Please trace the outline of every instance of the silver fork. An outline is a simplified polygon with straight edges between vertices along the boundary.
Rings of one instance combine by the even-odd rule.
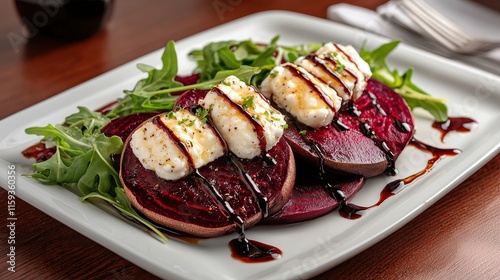
[[[487,41],[479,39],[468,33],[435,10],[422,0],[394,0],[398,6],[404,12],[420,27],[430,36],[447,48],[454,52],[465,54],[470,54],[486,52],[494,49],[500,47],[500,41]]]

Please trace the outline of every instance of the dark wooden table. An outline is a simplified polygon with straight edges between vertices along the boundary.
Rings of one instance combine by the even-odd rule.
[[[139,1],[131,0],[119,0],[105,29],[87,40],[69,43],[47,38],[39,38],[25,42],[12,43],[13,34],[22,35],[22,25],[15,12],[13,1],[0,1],[0,119],[5,117],[138,57],[160,48],[170,39],[177,40],[209,28],[255,12],[274,9],[290,10],[325,18],[326,7],[339,1],[218,0],[209,1],[197,0],[170,1],[158,0]],[[374,246],[316,278],[323,279],[500,279],[500,273],[500,156],[497,156],[441,200],[408,224]],[[1,252],[0,279],[157,279],[152,275],[24,202],[17,200],[18,222],[16,226],[16,273],[7,271],[6,256],[8,248],[6,227],[2,225],[0,246]],[[374,9],[385,0],[352,0],[346,2]],[[0,202],[6,214],[7,202],[7,193],[2,188]],[[213,7],[218,4],[226,8],[222,13]]]

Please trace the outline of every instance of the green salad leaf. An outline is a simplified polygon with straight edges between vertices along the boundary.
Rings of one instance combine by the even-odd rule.
[[[44,127],[33,127],[26,129],[26,133],[43,136],[43,141],[52,141],[56,146],[56,153],[49,160],[39,163],[34,164],[34,168],[36,172],[33,177],[50,184],[77,184],[80,191],[84,194],[97,190],[105,192],[111,188],[119,185],[119,181],[118,174],[113,165],[111,158],[112,154],[120,154],[122,149],[123,144],[120,138],[116,136],[111,137],[107,137],[102,134],[99,129],[110,120],[100,113],[92,112],[88,108],[79,107],[79,112],[71,115],[66,118],[65,124],[61,125],[48,125]]]
[[[138,81],[133,89],[123,91],[127,95],[120,100],[116,107],[106,115],[111,118],[123,116],[135,113],[153,111],[161,109],[166,110],[172,109],[177,98],[169,93],[176,91],[176,90],[165,92],[158,92],[164,89],[174,89],[183,85],[175,80],[178,71],[177,58],[174,42],[170,40],[164,49],[161,59],[162,63],[162,68],[158,69],[145,64],[137,64],[139,70],[147,74],[147,77]]]
[[[287,47],[278,45],[279,36],[274,36],[268,44],[258,44],[250,40],[236,41],[232,40],[209,43],[201,49],[194,50],[189,53],[189,57],[197,63],[194,73],[200,74],[200,82],[212,80],[216,77],[224,77],[228,70],[236,71],[245,67],[252,67],[255,71],[254,75],[243,81],[257,88],[260,84],[273,68],[283,62],[289,62],[293,61],[300,56],[306,55],[311,52],[316,50],[321,46],[318,44],[305,44]]]
[[[167,240],[166,236],[155,226],[136,212],[127,198],[123,188],[121,187],[115,187],[115,195],[117,196],[113,197],[105,193],[97,192],[93,192],[81,197],[82,202],[89,199],[101,199],[109,203],[122,213],[124,215],[142,224],[151,230],[156,234],[163,240]]]
[[[392,88],[404,98],[410,108],[412,109],[420,107],[427,111],[439,122],[445,122],[448,118],[448,111],[444,99],[438,97],[432,96],[414,84],[411,80],[413,70],[409,69],[401,75],[399,73],[396,69],[391,69],[387,64],[386,59],[391,52],[396,48],[399,43],[397,40],[382,45],[371,51],[362,48],[359,55],[369,64],[372,71],[372,77],[384,83]]]
[[[132,208],[125,195],[120,183],[118,172],[112,157],[121,153],[123,146],[123,142],[118,136],[106,137],[99,129],[111,120],[102,114],[79,106],[79,112],[68,116],[63,125],[48,125],[44,127],[33,127],[26,129],[26,133],[43,136],[42,141],[49,141],[55,144],[56,152],[47,160],[33,165],[35,173],[28,175],[46,184],[59,185],[70,187],[76,185],[83,201],[92,198],[103,199],[111,204],[124,215],[133,218],[150,228],[162,238],[166,240],[165,236],[144,219]]]

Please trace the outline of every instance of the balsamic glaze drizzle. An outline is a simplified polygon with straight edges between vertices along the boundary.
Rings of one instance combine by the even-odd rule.
[[[26,158],[32,158],[36,160],[36,162],[42,162],[48,160],[52,155],[56,153],[56,147],[49,147],[49,148],[42,142],[40,142],[22,151],[23,156]]]
[[[236,213],[227,200],[225,200],[223,196],[219,193],[212,183],[201,174],[200,174],[198,169],[193,169],[192,174],[201,181],[203,186],[208,190],[212,197],[216,199],[219,204],[220,208],[225,210],[226,213],[229,214],[230,218],[237,226],[237,230],[240,235],[244,234],[244,223],[242,218]]]
[[[446,121],[442,122],[436,122],[438,121],[433,122],[432,127],[438,129],[441,133],[441,141],[443,142],[448,133],[455,131],[462,132],[468,132],[472,130],[477,126],[477,122],[471,118],[461,117],[449,117]]]
[[[338,44],[334,44],[335,48],[339,51],[344,54],[344,55],[358,70],[360,69],[356,61],[352,60],[351,56],[347,53],[341,48],[340,48]],[[356,87],[361,81],[357,78],[359,77],[353,73],[349,68],[344,68],[343,71],[349,74],[355,82]],[[329,57],[330,61],[336,64],[338,63],[333,59]]]
[[[225,210],[230,216],[231,221],[235,223],[236,227],[236,231],[239,235],[238,238],[233,239],[228,243],[233,257],[244,262],[265,262],[281,258],[281,251],[276,247],[252,240],[247,239],[245,232],[245,227],[243,219],[239,216],[229,204],[209,181],[195,169],[192,174],[197,178],[202,181],[203,185],[208,189],[212,196],[216,198],[221,208]]]
[[[358,118],[361,116],[361,112],[359,111],[355,105],[352,100],[350,100],[345,109],[346,111],[347,112],[354,116]]]
[[[305,134],[301,133],[300,134],[304,142],[311,147],[314,153],[318,156],[319,170],[319,178],[325,191],[334,199],[339,202],[339,213],[342,217],[350,219],[358,219],[368,210],[382,204],[385,200],[399,192],[414,181],[430,171],[439,160],[447,156],[453,156],[461,152],[456,149],[442,149],[434,147],[412,138],[410,144],[423,151],[430,152],[433,156],[428,162],[426,167],[422,170],[405,178],[392,181],[386,185],[380,194],[379,201],[372,205],[368,206],[362,206],[351,203],[347,201],[344,193],[338,188],[330,183],[325,177],[326,173],[324,162],[325,158],[322,150],[315,142],[307,138]],[[388,175],[394,175],[398,172],[395,167],[395,156],[385,141],[378,137],[369,124],[361,119],[361,113],[357,108],[353,102],[349,102],[345,110],[357,118],[360,123],[360,131],[367,137],[371,138],[382,151],[384,152],[389,163],[385,173]],[[396,129],[403,133],[407,133],[411,132],[411,128],[409,124],[398,119],[394,118]],[[373,93],[367,92],[371,99],[372,106],[383,116],[387,116],[387,114],[377,102],[376,96]],[[332,124],[339,132],[350,129],[336,118]],[[295,119],[290,118],[298,132],[308,128],[304,124],[298,123]]]
[[[340,73],[336,71],[332,71],[329,67],[326,66],[326,61],[318,56],[317,54],[313,53],[311,53],[304,58],[314,64],[315,67],[317,67],[321,68],[322,72],[327,74],[334,83],[338,85],[336,88],[341,88],[344,93],[350,97],[352,96],[352,90],[349,89],[341,77]]]
[[[246,263],[252,263],[272,261],[281,258],[282,252],[280,249],[254,240],[248,240],[244,235],[241,239],[232,239],[228,244],[231,250],[231,256],[234,258]]]
[[[377,109],[378,113],[384,116],[387,116],[386,112],[381,107],[379,103],[378,105],[377,98],[372,92],[368,91],[367,92],[372,101],[371,104],[373,107]]]
[[[318,156],[319,171],[318,176],[319,179],[322,184],[323,189],[334,199],[340,202],[345,200],[345,195],[343,191],[328,181],[325,175],[327,174],[324,163],[325,159],[324,154],[320,147],[313,141],[306,137],[306,134],[300,133],[302,139],[308,146],[312,148],[314,153]],[[298,131],[302,131],[307,128],[304,124],[297,122],[295,119],[291,118],[290,119],[297,130]]]
[[[238,215],[230,205],[207,179],[199,173],[198,169],[194,169],[193,173],[195,177],[201,180],[203,184],[209,191],[212,196],[216,198],[221,208],[225,210],[225,212],[229,214],[231,221],[235,223],[237,232],[239,236],[228,243],[231,250],[233,258],[239,259],[244,262],[265,262],[281,258],[281,251],[276,247],[252,240],[247,239],[245,232],[245,227],[243,219]],[[268,208],[267,198],[262,194],[251,178],[248,173],[244,172],[241,164],[236,158],[234,161],[230,154],[231,160],[237,167],[248,183],[255,187],[253,190],[259,201],[259,206],[265,215],[267,216]]]
[[[224,99],[235,108],[240,111],[240,113],[244,115],[251,122],[259,140],[259,146],[263,155],[266,151],[267,141],[264,134],[264,129],[262,125],[245,110],[243,109],[241,105],[238,104],[233,101],[217,87],[215,87],[211,90],[216,93],[217,93],[218,96]]]
[[[236,166],[239,172],[240,176],[247,185],[252,192],[257,201],[260,208],[262,212],[264,218],[268,216],[268,201],[267,197],[263,195],[257,184],[255,183],[251,177],[245,170],[243,165],[239,159],[233,154],[229,153],[227,156],[234,166]]]
[[[325,96],[325,94],[322,90],[318,88],[316,84],[311,81],[306,75],[292,65],[285,65],[284,67],[288,70],[296,77],[304,81],[309,87],[311,91],[316,93],[328,106],[331,110],[335,112],[336,110],[332,101],[328,96]]]
[[[188,164],[189,162],[190,169],[194,169],[194,165],[193,160],[191,156],[188,151],[188,149],[182,141],[173,133],[171,129],[167,126],[160,120],[160,116],[157,116],[152,119],[152,123],[162,129],[171,139],[179,148],[186,157],[188,160]]]
[[[384,173],[391,176],[396,175],[398,171],[395,166],[395,155],[385,141],[378,137],[369,124],[365,121],[360,118],[361,113],[353,102],[350,102],[346,110],[353,115],[358,118],[360,125],[360,131],[367,137],[371,138],[375,143],[384,153],[387,159],[388,165]],[[382,115],[386,116],[385,112],[376,102],[376,98],[372,98],[372,104]]]
[[[343,203],[340,207],[339,212],[342,217],[350,219],[358,219],[370,209],[379,206],[388,198],[398,193],[413,182],[430,171],[438,161],[448,156],[454,156],[460,153],[461,151],[457,149],[441,149],[422,142],[414,138],[413,137],[409,144],[423,151],[431,153],[432,157],[428,161],[426,167],[420,171],[402,179],[398,179],[391,182],[386,185],[381,192],[379,200],[375,204],[368,206],[361,206],[349,203]]]
[[[397,130],[403,133],[409,133],[411,130],[411,126],[407,123],[400,120],[396,118],[394,118],[395,126]]]
[[[267,153],[266,153],[261,156],[261,157],[268,166],[273,166],[277,164],[277,163],[276,159],[272,157],[272,156]]]
[[[350,128],[339,120],[339,119],[335,117],[331,125],[336,129],[339,131],[348,131]]]
[[[345,55],[345,57],[359,69],[359,67],[357,63],[352,59],[350,55],[343,50],[338,44],[334,43],[333,45],[334,45],[336,49]]]

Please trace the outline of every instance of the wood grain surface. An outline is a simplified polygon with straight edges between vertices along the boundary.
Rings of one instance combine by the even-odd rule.
[[[265,10],[290,10],[325,18],[327,6],[340,1],[272,0],[216,0],[212,1],[198,0],[169,1],[157,0],[137,1],[133,0],[120,0],[115,2],[113,13],[105,28],[93,36],[83,41],[67,42],[45,37],[34,38],[20,43],[12,44],[12,34],[23,35],[22,23],[16,14],[13,1],[0,1],[0,119],[5,117],[143,55],[163,47],[168,40],[177,40],[243,16]],[[500,279],[500,155],[497,155],[468,179],[412,221],[380,242],[349,260],[314,278],[318,280],[335,279]],[[152,275],[21,200],[17,200],[16,249],[16,272],[7,271],[8,229],[2,225],[0,246],[1,252],[0,279],[158,279]],[[381,0],[361,1],[345,1],[345,2],[373,9],[386,1]],[[6,223],[7,193],[2,189],[0,193],[2,220]],[[222,13],[216,11],[214,3],[227,4],[229,8]]]

